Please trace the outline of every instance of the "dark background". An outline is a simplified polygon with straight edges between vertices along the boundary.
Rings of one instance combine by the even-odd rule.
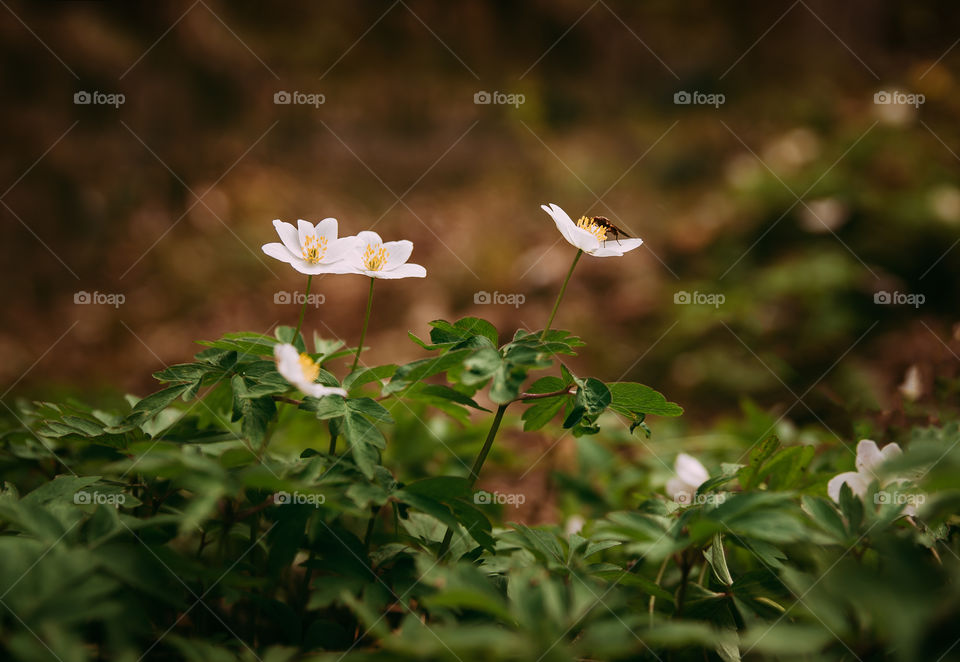
[[[960,212],[957,68],[960,63],[960,7],[950,2],[481,2],[231,3],[201,0],[188,3],[10,2],[0,7],[3,150],[0,154],[0,240],[4,245],[0,377],[4,399],[64,392],[104,399],[152,390],[151,371],[191,357],[196,339],[296,322],[297,306],[274,304],[277,291],[303,291],[303,277],[260,253],[260,244],[277,240],[270,221],[337,217],[343,235],[374,227],[385,239],[413,239],[413,261],[427,266],[428,278],[380,282],[370,336],[370,362],[412,360],[423,353],[405,337],[407,329],[424,336],[429,319],[480,315],[507,329],[542,326],[573,253],[538,205],[556,201],[573,216],[602,213],[646,244],[622,259],[583,258],[556,323],[574,329],[590,344],[574,362],[582,373],[647,382],[687,407],[687,421],[706,422],[751,400],[799,425],[826,425],[845,436],[866,419],[895,430],[955,400]],[[314,282],[326,303],[308,311],[307,327],[356,343],[366,294],[364,278],[330,275]],[[72,96],[80,90],[125,94],[123,106],[75,105]],[[321,107],[273,104],[279,90],[325,94]],[[477,291],[524,294],[521,307],[474,305]],[[925,94],[921,107],[874,104],[880,90]],[[480,90],[524,94],[520,107],[473,104]],[[723,93],[723,106],[674,105],[675,92]],[[124,294],[121,307],[74,304],[77,291]],[[920,307],[874,304],[877,291],[924,294]],[[679,291],[724,294],[720,307],[674,304]],[[898,386],[912,365],[919,376],[919,402],[906,404]]]

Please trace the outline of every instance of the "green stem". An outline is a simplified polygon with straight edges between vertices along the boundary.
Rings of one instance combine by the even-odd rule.
[[[497,410],[486,439],[471,468],[469,482],[469,488],[473,488],[478,478],[483,465],[490,451],[495,438],[500,426],[505,410],[509,403],[498,406]],[[438,558],[442,558],[448,550],[452,540],[453,532],[453,528],[448,528],[446,532],[438,554]]]
[[[352,372],[356,370],[364,343],[372,308],[373,290],[375,279],[371,277],[365,316],[359,343],[351,371]]]
[[[338,435],[335,433],[331,432],[330,437],[329,454],[333,456],[336,452],[337,439]]]
[[[659,587],[669,561],[671,557],[668,555],[663,561],[659,569],[655,580],[654,581],[655,585]],[[656,595],[651,595],[649,602],[649,615],[651,628],[653,626],[654,618],[654,612],[656,600]]]
[[[307,302],[309,298],[310,290],[313,275],[308,275],[306,291],[299,316],[298,321],[293,340],[295,341],[301,330],[304,319]]]
[[[544,329],[539,340],[543,341],[553,322],[566,289],[575,267],[583,253],[583,249],[579,249],[575,256],[568,272],[559,292],[551,313]]]

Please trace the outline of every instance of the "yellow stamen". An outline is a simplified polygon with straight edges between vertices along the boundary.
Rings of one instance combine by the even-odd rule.
[[[305,238],[302,249],[303,253],[303,259],[312,264],[318,264],[324,258],[328,245],[328,241],[326,237],[319,237],[312,235]]]
[[[367,270],[374,271],[380,271],[385,265],[389,254],[381,244],[377,244],[375,249],[374,244],[368,244],[362,257],[362,263]]]
[[[576,223],[578,227],[587,231],[595,236],[600,242],[605,242],[607,231],[605,227],[596,223],[593,219],[583,216]]]
[[[307,353],[301,353],[299,356],[299,362],[304,378],[310,382],[314,382],[319,375],[320,368]]]

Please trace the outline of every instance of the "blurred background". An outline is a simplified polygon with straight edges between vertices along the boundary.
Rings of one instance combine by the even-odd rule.
[[[299,306],[277,302],[279,293],[303,292],[305,278],[259,251],[276,238],[271,220],[338,218],[342,235],[373,228],[387,240],[409,238],[429,277],[379,283],[367,362],[407,361],[423,356],[405,333],[427,334],[430,319],[478,315],[506,329],[542,327],[574,252],[538,205],[554,201],[573,215],[603,215],[646,244],[621,259],[582,259],[555,326],[575,329],[589,344],[571,364],[582,374],[648,383],[687,408],[682,424],[690,435],[744,412],[778,418],[782,432],[825,429],[848,441],[867,431],[894,438],[909,425],[933,420],[956,400],[960,327],[956,327],[960,229],[958,86],[960,6],[947,2],[624,2],[470,2],[238,3],[190,1],[160,3],[4,2],[0,14],[3,149],[0,155],[0,239],[4,245],[0,369],[3,397],[78,394],[92,401],[154,390],[150,372],[192,357],[195,340],[295,323]],[[368,285],[358,276],[314,279],[325,302],[308,311],[306,328],[356,343]],[[474,303],[480,292],[524,295],[520,306]]]

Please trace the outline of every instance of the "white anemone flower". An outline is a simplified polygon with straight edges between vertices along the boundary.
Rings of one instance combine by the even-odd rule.
[[[846,483],[856,497],[864,498],[871,483],[875,480],[880,481],[877,469],[885,462],[902,454],[902,450],[897,443],[889,443],[880,450],[874,441],[865,439],[860,441],[857,446],[856,461],[856,471],[842,473],[837,475],[828,482],[827,490],[829,497],[839,504],[842,485]],[[906,481],[902,478],[895,477],[880,482],[881,488],[893,484],[899,484]],[[909,503],[903,511],[905,515],[914,515],[916,510],[913,504]]]
[[[331,387],[316,383],[320,368],[308,354],[299,352],[293,344],[280,343],[274,346],[274,355],[276,360],[278,372],[289,382],[305,394],[317,398],[332,395],[340,395],[345,397],[347,393],[343,388]]]
[[[384,242],[376,232],[363,231],[356,235],[353,249],[346,261],[349,266],[349,273],[364,275],[373,278],[396,279],[411,277],[426,277],[426,270],[423,266],[407,262],[413,250],[413,243],[407,240]]]
[[[603,217],[591,217],[583,216],[575,223],[565,211],[552,202],[549,206],[541,204],[541,208],[551,216],[561,234],[570,244],[586,253],[595,257],[603,257],[620,256],[642,245],[643,240],[638,238],[625,238],[609,236],[618,234],[611,231],[610,226],[596,221]]]
[[[680,453],[675,460],[674,468],[677,475],[669,480],[666,485],[666,493],[677,503],[683,505],[690,505],[697,489],[710,478],[708,471],[697,459],[686,453]]]
[[[349,256],[356,244],[355,237],[338,238],[338,227],[337,220],[333,218],[325,218],[315,225],[307,221],[300,219],[297,227],[277,219],[273,223],[282,242],[265,243],[262,247],[263,252],[269,256],[287,263],[302,274],[315,275],[327,273],[349,273],[349,268],[344,259]]]

